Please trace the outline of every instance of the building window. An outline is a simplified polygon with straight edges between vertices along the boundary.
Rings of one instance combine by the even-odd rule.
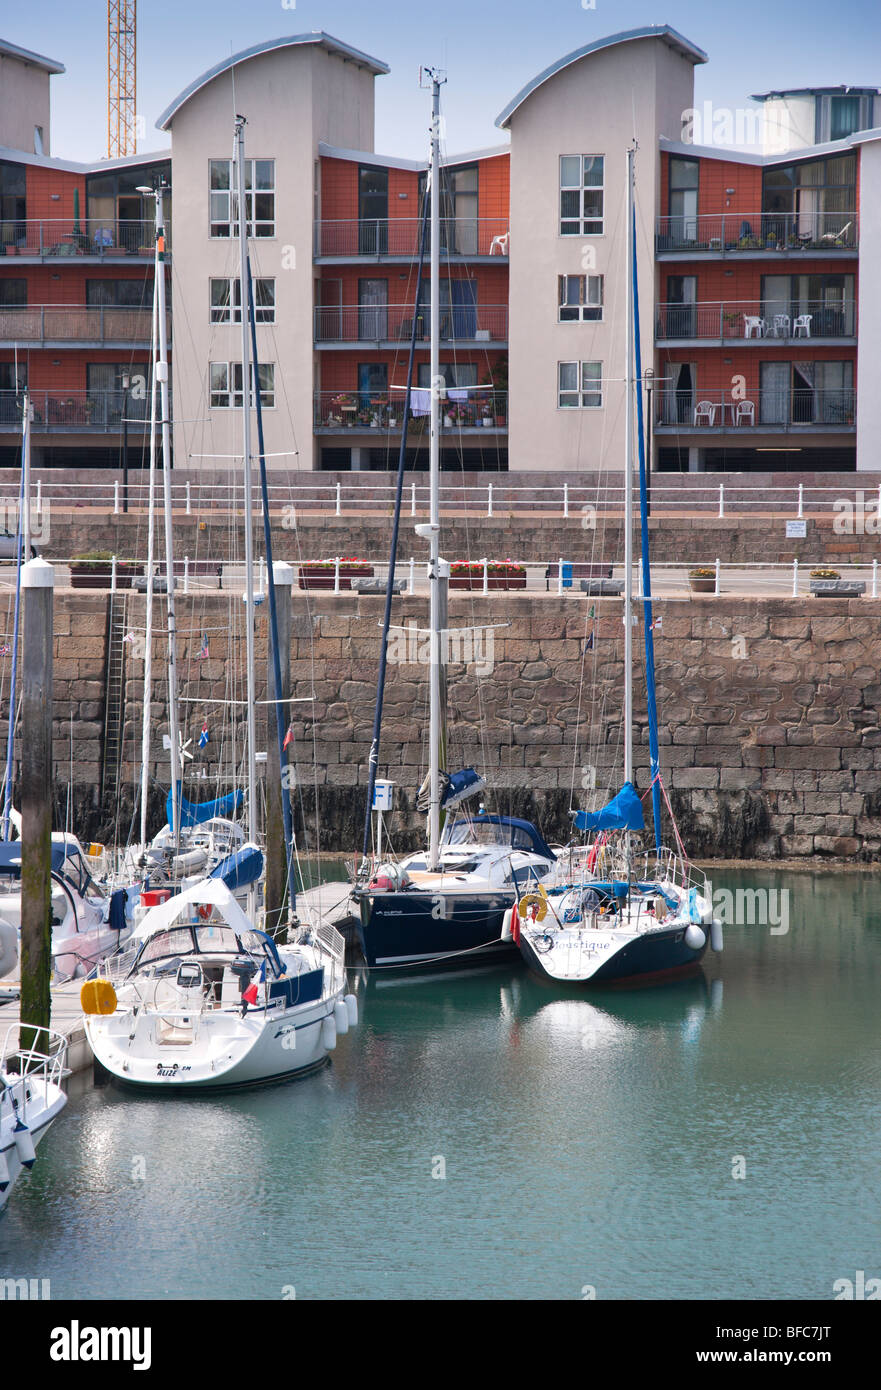
[[[603,276],[563,275],[558,277],[558,312],[559,322],[574,322],[603,321]]]
[[[218,408],[241,409],[243,403],[242,380],[242,366],[240,362],[211,363],[209,367],[209,408]],[[274,364],[262,362],[259,366],[260,396],[261,404],[266,408],[274,408]],[[251,399],[253,405],[253,362],[251,368]]]
[[[153,276],[135,279],[99,279],[86,281],[86,305],[93,307],[119,307],[137,309],[151,309],[153,299]]]
[[[245,161],[246,216],[248,236],[256,238],[271,238],[275,236],[275,160],[253,159]],[[214,238],[237,237],[238,208],[237,189],[237,171],[232,160],[210,160],[210,236]]]
[[[241,323],[241,283],[239,278],[224,278],[210,279],[210,323]],[[275,323],[275,278],[254,278],[252,282],[254,292],[256,324]]]
[[[819,144],[844,139],[857,132],[871,128],[874,122],[874,99],[872,94],[827,94],[815,96],[815,142]]]
[[[559,362],[558,367],[558,407],[563,408],[602,408],[602,362]]]
[[[560,157],[560,236],[603,236],[604,196],[604,157],[596,155],[573,155]]]
[[[27,306],[27,279],[16,277],[8,279],[0,279],[0,307]]]

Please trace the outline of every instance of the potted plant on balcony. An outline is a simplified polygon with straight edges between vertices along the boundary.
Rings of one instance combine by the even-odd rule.
[[[110,588],[113,577],[113,557],[110,551],[95,551],[81,553],[70,560],[71,588]],[[134,578],[143,573],[143,564],[135,560],[116,558],[116,587],[120,589],[128,589],[132,587]]]
[[[357,403],[354,397],[347,393],[341,393],[334,397],[331,403],[333,409],[348,427],[352,427],[354,423],[354,417],[357,407]]]
[[[462,561],[452,562],[449,583],[450,589],[464,589],[474,591],[483,591],[486,570],[486,587],[491,590],[511,590],[526,588],[527,576],[525,566],[510,559],[502,561],[488,561],[485,567],[482,561],[466,562]]]
[[[714,568],[708,567],[698,567],[688,571],[688,577],[689,587],[692,592],[709,593],[715,593],[716,577],[716,572]]]
[[[496,426],[500,428],[505,426],[506,420],[506,407],[508,388],[508,356],[502,356],[491,367],[480,384],[492,387],[492,394],[487,393],[487,403],[494,414]]]
[[[331,590],[335,588],[337,560],[333,559],[300,563],[298,570],[298,587],[304,590]],[[353,557],[339,557],[339,586],[341,590],[351,590],[353,577],[372,578],[374,573],[373,567],[369,562]]]

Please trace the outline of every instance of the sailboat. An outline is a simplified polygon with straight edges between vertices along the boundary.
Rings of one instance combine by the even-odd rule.
[[[137,191],[155,198],[154,300],[154,363],[151,404],[149,511],[146,589],[146,632],[141,746],[140,843],[127,849],[117,876],[121,881],[144,880],[142,902],[134,908],[135,920],[164,896],[214,874],[243,895],[259,878],[263,868],[263,854],[233,818],[244,802],[240,790],[204,803],[191,803],[183,794],[182,785],[186,754],[180,727],[177,664],[176,600],[171,482],[171,434],[166,306],[164,201],[163,189],[144,186]],[[149,843],[147,839],[147,815],[150,759],[155,506],[153,485],[156,459],[157,393],[161,415],[162,465],[168,665],[169,746],[171,785],[166,804],[167,823]]]
[[[279,755],[287,878],[288,941],[282,945],[261,928],[252,884],[246,912],[221,876],[206,877],[149,909],[137,928],[135,946],[84,985],[81,996],[87,1037],[97,1060],[118,1080],[146,1089],[216,1089],[272,1082],[304,1074],[325,1063],[338,1038],[358,1021],[357,998],[347,990],[344,937],[331,926],[300,926],[296,923],[291,813],[283,745],[287,722],[284,714],[274,585],[270,585],[270,645],[274,659],[274,706]],[[243,390],[243,453],[245,476],[245,586],[248,687],[247,691],[248,827],[252,843],[258,840],[254,637],[255,603],[252,535],[251,390]],[[253,294],[248,256],[244,170],[244,118],[237,117],[236,131],[242,299],[243,382],[254,382],[267,563],[273,573]]]
[[[18,1038],[20,1024],[14,1023],[7,1031],[0,1053],[0,1214],[4,1208],[19,1177],[32,1169],[36,1158],[36,1148],[66,1104],[67,1098],[62,1088],[68,1042],[64,1036],[50,1029],[27,1025],[20,1026],[30,1034],[29,1044],[21,1045]]]
[[[571,984],[637,982],[673,976],[697,968],[711,940],[715,950],[722,950],[722,926],[713,913],[705,876],[690,864],[673,820],[678,848],[673,853],[661,846],[661,780],[654,681],[653,629],[646,479],[640,392],[635,387],[641,379],[635,246],[634,148],[627,151],[627,266],[625,454],[624,725],[624,782],[617,794],[600,811],[575,813],[575,829],[594,835],[566,864],[562,859],[554,879],[522,897],[506,916],[501,935],[516,944],[528,965],[545,977]],[[651,779],[655,840],[654,850],[637,852],[633,837],[645,830],[642,802],[633,782],[633,430],[634,412],[638,420],[643,592]]]
[[[443,764],[446,756],[444,641],[447,629],[447,591],[450,566],[440,555],[439,485],[441,376],[440,371],[440,196],[439,181],[440,77],[436,70],[426,69],[432,88],[431,153],[419,269],[421,278],[426,220],[430,209],[430,510],[428,523],[415,526],[416,533],[429,544],[430,620],[429,773],[420,792],[419,807],[427,811],[427,850],[396,861],[388,854],[382,862],[368,857],[368,838],[377,767],[391,600],[407,434],[402,436],[373,738],[369,758],[369,778],[362,863],[352,895],[362,950],[369,967],[474,961],[513,951],[510,943],[499,939],[504,915],[526,887],[548,875],[556,861],[554,853],[530,821],[485,813],[451,815],[452,811],[483,790],[486,782],[471,768],[448,776]],[[404,420],[408,418],[415,343],[414,324]]]

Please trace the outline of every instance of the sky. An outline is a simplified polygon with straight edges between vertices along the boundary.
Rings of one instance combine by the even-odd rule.
[[[273,38],[321,30],[388,63],[392,72],[376,82],[376,151],[408,158],[423,158],[427,141],[427,96],[418,86],[419,65],[439,65],[448,73],[444,99],[447,150],[453,154],[500,143],[507,137],[494,126],[496,116],[525,83],[556,59],[596,39],[646,24],[669,24],[708,54],[710,62],[696,69],[695,107],[749,108],[751,94],[781,87],[842,84],[881,87],[881,3],[877,0],[671,0],[573,0],[445,0],[439,5],[413,0],[140,0],[138,7],[138,111],[145,125],[138,152],[168,148],[168,137],[154,128],[158,115],[193,78],[236,51]],[[0,37],[64,63],[67,73],[52,78],[52,154],[73,160],[94,161],[106,154],[107,0],[32,0],[13,9],[7,0],[0,21]]]

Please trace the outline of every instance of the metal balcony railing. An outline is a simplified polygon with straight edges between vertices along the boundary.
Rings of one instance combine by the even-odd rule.
[[[376,394],[357,392],[317,392],[314,398],[314,427],[327,430],[365,430],[400,431],[403,423],[405,395],[404,389],[388,393]],[[464,399],[447,399],[441,402],[441,424],[448,429],[507,429],[508,393],[481,388],[452,389],[454,396],[462,395]],[[409,421],[427,424],[430,406],[428,389],[413,388]]]
[[[815,212],[792,213],[721,214],[660,217],[657,222],[656,252],[716,252],[723,255],[747,252],[771,253],[810,250],[821,254],[855,250],[858,245],[858,215],[854,212]]]
[[[376,305],[332,306],[318,307],[315,311],[315,339],[317,343],[340,342],[409,342],[413,329],[415,315],[417,339],[428,340],[430,309],[412,305],[380,304]],[[500,342],[507,340],[508,322],[508,306],[486,305],[442,306],[440,313],[440,338],[445,341]]]
[[[100,218],[0,220],[0,255],[47,258],[80,257],[94,257],[112,259],[129,256],[152,257],[154,252],[155,232],[153,220],[119,220]],[[166,224],[166,245],[170,248],[170,227]]]
[[[750,393],[746,400],[734,400],[729,393],[660,392],[656,397],[656,425],[663,427],[676,427],[681,430],[704,429],[733,429],[738,431],[767,428],[785,429],[823,427],[854,428],[857,395],[853,389],[761,389]]]
[[[418,255],[421,229],[421,218],[387,218],[378,219],[318,220],[315,225],[315,257],[414,257]],[[440,221],[440,253],[442,257],[508,256],[508,218],[447,218]]]
[[[125,421],[131,431],[149,426],[151,407],[148,389],[145,396],[118,391],[75,391],[65,392],[35,391],[28,394],[33,411],[33,433],[76,431],[122,434]],[[4,432],[21,432],[23,395],[12,391],[0,391],[0,429]]]
[[[657,305],[656,336],[658,340],[696,339],[756,341],[761,338],[792,341],[819,338],[852,338],[855,333],[855,302],[850,301],[834,304],[818,301],[797,301],[784,306],[781,302],[754,300],[687,304],[669,303]]]
[[[152,310],[115,307],[43,306],[4,306],[0,307],[0,342],[7,345],[26,343],[66,343],[81,342],[85,344],[112,343],[124,346],[151,344]],[[169,341],[171,336],[171,314],[167,313]]]

